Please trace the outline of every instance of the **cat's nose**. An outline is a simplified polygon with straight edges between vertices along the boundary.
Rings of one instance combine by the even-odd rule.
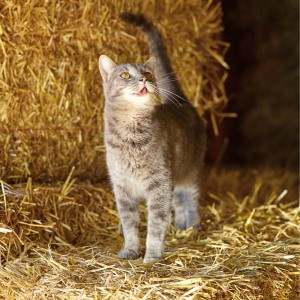
[[[140,80],[141,81],[144,83],[148,80],[144,77],[141,77]]]

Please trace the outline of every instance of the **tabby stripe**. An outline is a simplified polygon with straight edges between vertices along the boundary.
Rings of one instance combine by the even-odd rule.
[[[115,135],[119,140],[121,140],[121,136],[118,130],[117,126],[113,125],[111,126],[110,126],[106,129],[108,129],[108,133],[111,135]]]
[[[156,211],[153,212],[153,213],[157,219],[166,220],[168,218],[169,214],[170,213],[160,210]]]
[[[130,202],[130,201],[122,199],[118,199],[118,203],[122,210],[125,210],[129,212],[133,212],[137,211],[137,206]]]
[[[126,188],[118,184],[117,183],[116,187],[120,192],[121,190],[121,193],[125,194],[125,195],[129,200],[131,197],[131,196],[128,192]]]
[[[147,188],[147,192],[150,192],[160,187],[161,186],[161,182],[157,180],[153,181],[151,181]]]
[[[140,148],[146,146],[148,143],[149,145],[149,139],[143,139],[139,140],[141,139],[134,140],[136,139],[132,139],[128,140],[128,141],[133,148],[138,147]],[[124,141],[125,143],[127,142],[125,141]]]
[[[121,149],[122,147],[121,145],[114,142],[110,139],[107,139],[106,142],[108,146],[114,149]]]

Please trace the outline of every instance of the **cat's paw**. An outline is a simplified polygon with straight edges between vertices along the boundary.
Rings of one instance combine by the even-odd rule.
[[[198,223],[197,223],[193,225],[189,224],[187,225],[184,223],[178,223],[174,222],[176,223],[174,224],[177,229],[180,230],[185,230],[191,227],[194,228],[192,229],[198,232],[202,231],[201,225]]]
[[[198,232],[202,231],[202,228],[200,224],[199,223],[194,225],[193,224],[193,229]]]
[[[185,221],[183,222],[175,221],[174,224],[175,227],[180,230],[185,230],[186,229],[186,225]]]
[[[160,259],[160,257],[149,257],[145,256],[143,262],[145,263],[149,263],[154,262]]]
[[[123,248],[123,249],[119,251],[118,256],[123,259],[137,259],[139,256],[139,254],[135,251],[131,249],[125,248]]]

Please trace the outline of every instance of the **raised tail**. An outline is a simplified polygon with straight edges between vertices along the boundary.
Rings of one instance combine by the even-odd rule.
[[[168,103],[171,101],[167,100],[176,96],[176,102],[183,103],[186,101],[184,95],[178,82],[175,74],[173,70],[168,56],[164,41],[161,34],[152,22],[145,18],[142,14],[122,13],[120,16],[125,22],[130,23],[138,27],[140,31],[144,34],[146,38],[148,43],[151,56],[155,56],[157,60],[156,74],[157,84],[161,91],[161,97],[163,103]]]

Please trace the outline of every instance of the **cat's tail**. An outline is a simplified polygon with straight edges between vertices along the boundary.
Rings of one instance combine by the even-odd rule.
[[[161,95],[163,103],[169,103],[168,99],[171,95],[171,97],[176,97],[176,101],[181,103],[184,101],[185,97],[178,82],[175,74],[173,71],[167,52],[164,41],[161,34],[154,24],[143,16],[142,14],[122,13],[120,16],[125,22],[130,23],[138,27],[139,29],[145,36],[149,45],[150,55],[155,56],[157,60],[155,76],[156,74],[157,83],[159,88],[163,89]],[[174,94],[178,95],[179,97],[174,96]],[[164,93],[167,96],[163,96]]]

